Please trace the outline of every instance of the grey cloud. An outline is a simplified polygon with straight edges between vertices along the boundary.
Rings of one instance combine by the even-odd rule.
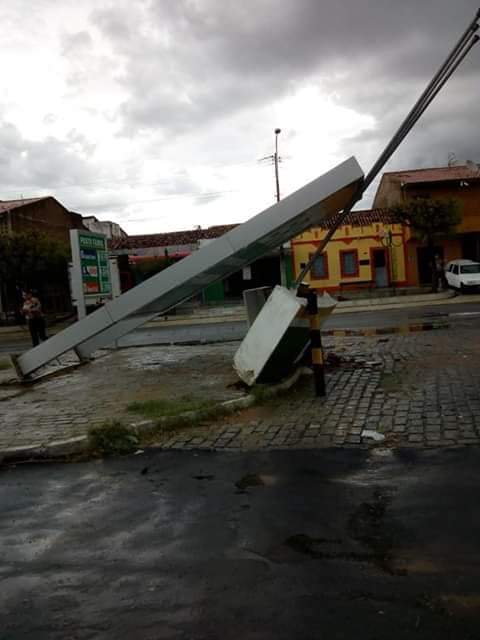
[[[98,191],[90,193],[86,190],[79,190],[78,193],[71,193],[63,199],[60,191],[60,199],[64,202],[68,201],[69,208],[84,215],[89,214],[97,215],[104,219],[122,219],[127,215],[121,211],[126,205],[125,199],[123,194],[102,193]]]
[[[449,81],[417,123],[387,165],[385,170],[391,170],[446,165],[449,152],[454,152],[462,163],[467,159],[480,160],[480,150],[477,124],[480,118],[480,104],[477,98],[477,80],[472,71],[479,63],[471,58],[465,65],[463,71]],[[353,138],[342,141],[341,148],[346,152],[355,154],[368,169],[392,136],[411,108],[430,77],[426,77],[423,83],[402,83],[403,93],[399,92],[397,98],[388,110],[389,100],[379,102],[371,110],[377,116],[377,126],[372,130],[362,132]],[[349,98],[354,102],[354,90]]]
[[[49,137],[41,141],[34,141],[24,138],[14,125],[4,122],[0,127],[0,144],[2,151],[0,158],[0,172],[2,176],[2,182],[9,185],[9,190],[17,190],[25,194],[34,195],[37,190],[53,190],[64,185],[89,182],[94,175],[94,170],[86,161],[73,150],[69,143],[53,137]],[[7,199],[16,195],[8,194],[0,194],[0,198]]]
[[[325,93],[336,96],[338,104],[375,117],[376,128],[339,142],[341,153],[357,155],[367,170],[477,8],[471,0],[292,0],[158,0],[131,2],[116,0],[92,12],[89,29],[64,35],[60,46],[70,68],[69,81],[75,91],[89,86],[90,78],[117,78],[128,97],[118,108],[123,133],[133,138],[144,132],[165,161],[183,132],[196,133],[187,142],[202,140],[198,154],[206,164],[215,157],[220,162],[238,162],[239,150],[254,153],[258,131],[277,125],[268,121],[268,106],[301,86],[318,83]],[[480,46],[452,80],[389,165],[399,167],[444,163],[450,150],[460,158],[479,160],[477,147],[477,125],[480,108],[476,94]],[[24,190],[89,182],[96,177],[83,158],[95,150],[91,142],[76,131],[70,132],[64,142],[52,137],[40,142],[24,139],[14,127],[5,123],[0,126],[0,143],[5,150],[0,161],[3,180]],[[209,186],[196,184],[186,173],[162,192],[196,194],[198,206],[209,200],[200,196]],[[96,34],[101,33],[108,46],[95,51]],[[301,129],[301,122],[277,123],[286,130]],[[178,143],[186,166],[190,163],[186,144]],[[107,194],[104,200],[99,196],[100,206],[118,206]],[[99,205],[85,200],[91,210],[99,211]]]
[[[91,15],[90,18],[91,23],[97,26],[101,32],[110,38],[115,42],[121,42],[124,44],[134,37],[135,29],[135,25],[141,16],[136,17],[137,13],[134,6],[130,5],[129,9],[123,8],[116,3],[109,8],[96,9]]]
[[[390,101],[393,109],[406,87],[417,84],[430,75],[476,9],[471,0],[459,0],[455,3],[443,0],[388,2],[381,3],[375,0],[357,0],[353,2],[306,0],[279,3],[272,0],[261,0],[239,3],[233,0],[217,1],[162,0],[145,5],[145,9],[132,14],[115,6],[92,15],[92,22],[111,42],[116,52],[125,59],[125,74],[122,80],[131,96],[122,107],[125,130],[132,134],[141,129],[160,129],[176,134],[219,118],[230,117],[240,110],[274,100],[316,76],[333,76],[336,70],[347,71],[350,77],[344,82],[332,82],[331,87],[344,94],[347,102],[358,109],[384,113]]]
[[[62,39],[62,56],[75,56],[80,55],[90,48],[92,44],[92,39],[90,34],[86,31],[82,31],[64,35]]]
[[[80,132],[76,129],[71,129],[68,133],[66,137],[71,146],[72,149],[80,153],[88,156],[92,155],[96,148],[96,144],[90,140],[87,136]]]
[[[97,78],[105,78],[113,76],[117,71],[116,60],[111,56],[104,52],[100,52],[95,49],[93,37],[88,31],[82,30],[83,31],[64,33],[61,38],[61,54],[67,64],[67,83],[69,87],[74,93],[81,90],[86,89],[91,81]]]

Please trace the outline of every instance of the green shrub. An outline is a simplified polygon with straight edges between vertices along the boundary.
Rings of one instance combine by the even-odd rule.
[[[139,437],[123,424],[117,421],[112,421],[96,427],[91,428],[88,433],[90,448],[96,453],[107,456],[111,455],[128,454],[138,449]]]

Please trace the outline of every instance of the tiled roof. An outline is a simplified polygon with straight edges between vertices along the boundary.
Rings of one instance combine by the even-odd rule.
[[[155,234],[129,236],[125,238],[113,239],[110,243],[111,250],[124,249],[129,249],[185,245],[196,244],[199,240],[216,238],[223,235],[238,225],[232,224],[230,225],[219,225],[210,227],[206,229],[197,229]]]
[[[0,200],[0,214],[22,206],[23,206],[46,199],[49,196],[44,196],[46,197],[30,198],[23,199],[17,200],[12,200],[4,201]]]
[[[112,250],[127,249],[136,249],[167,246],[174,246],[195,244],[202,239],[212,239],[221,236],[238,225],[232,224],[230,225],[221,225],[207,228],[157,234],[140,235],[111,240],[109,245]],[[375,223],[393,224],[397,221],[387,209],[376,209],[372,210],[364,210],[351,212],[342,225],[363,226],[368,226]],[[324,220],[317,227],[327,229],[332,227],[340,214],[338,213]]]
[[[380,208],[376,208],[378,209],[353,211],[346,218],[342,223],[342,225],[362,226],[369,226],[376,223],[393,224],[397,222],[392,213],[388,209]],[[336,213],[336,214],[324,220],[317,226],[324,229],[329,229],[335,224],[341,214],[342,213]]]
[[[407,184],[452,181],[465,180],[480,179],[480,169],[476,170],[467,166],[453,166],[449,167],[444,167],[393,172],[384,173],[384,176],[392,177],[396,180]]]

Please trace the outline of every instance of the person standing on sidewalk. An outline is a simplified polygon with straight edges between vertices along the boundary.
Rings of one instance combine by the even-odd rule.
[[[446,279],[445,272],[445,263],[442,257],[438,253],[435,256],[435,266],[437,281],[437,287],[440,283],[442,292],[448,290],[448,283]]]
[[[37,346],[39,342],[47,340],[45,323],[45,319],[42,311],[41,304],[38,298],[34,296],[32,291],[27,291],[24,295],[24,303],[22,308],[22,312],[27,320],[33,346]]]

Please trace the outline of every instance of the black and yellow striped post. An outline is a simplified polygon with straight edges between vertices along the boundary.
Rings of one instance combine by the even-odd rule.
[[[307,294],[307,311],[309,315],[311,355],[315,389],[316,396],[322,397],[326,395],[326,391],[323,354],[321,339],[320,320],[318,312],[318,303],[316,291],[309,291]]]
[[[326,393],[325,375],[324,368],[323,352],[321,340],[320,319],[318,312],[318,301],[316,291],[312,291],[308,283],[302,281],[297,290],[297,296],[306,298],[307,302],[306,310],[309,316],[311,360],[314,376],[315,392],[317,397],[324,397]]]

